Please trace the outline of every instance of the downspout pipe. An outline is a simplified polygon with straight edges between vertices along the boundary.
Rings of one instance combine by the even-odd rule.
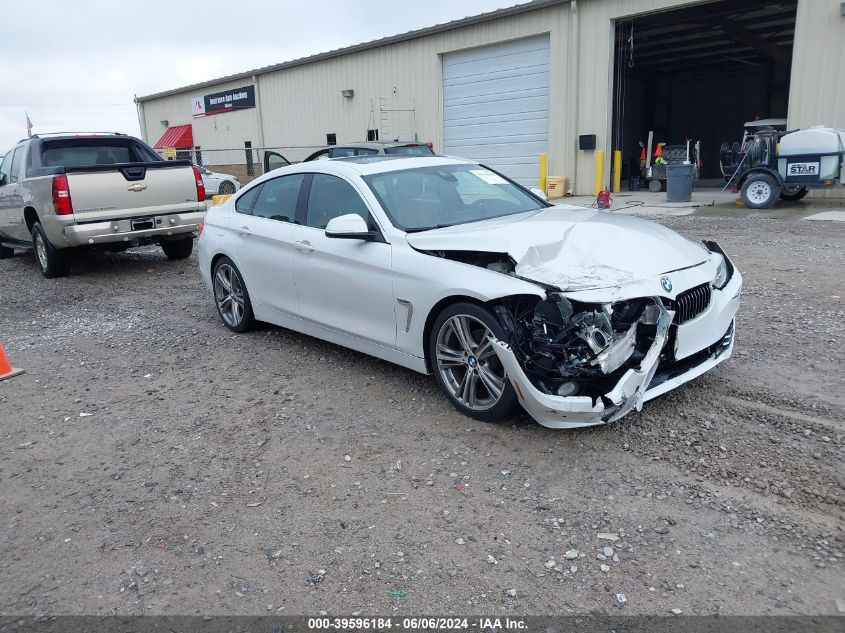
[[[568,92],[570,102],[568,110],[571,148],[572,152],[572,162],[570,184],[568,193],[573,194],[576,190],[578,175],[578,147],[579,105],[580,98],[579,87],[579,29],[578,6],[577,0],[571,0],[569,7],[569,48],[568,52],[569,62],[569,74],[571,81]]]
[[[148,143],[147,136],[147,132],[145,116],[144,107],[142,103],[135,94],[134,99],[136,106],[140,130],[141,138],[145,143]]]
[[[257,75],[253,75],[252,78],[255,88],[256,104],[257,114],[258,136],[258,147],[265,148],[264,128],[263,123],[263,113],[259,85],[259,79]]]

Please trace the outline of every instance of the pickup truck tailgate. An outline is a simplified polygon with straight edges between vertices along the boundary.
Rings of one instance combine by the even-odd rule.
[[[103,170],[96,170],[89,167],[78,170],[72,168],[67,170],[67,175],[74,216],[78,222],[85,222],[182,212],[204,208],[206,203],[197,201],[196,182],[192,167],[184,164],[171,166],[161,162],[161,165],[138,167],[103,166]]]

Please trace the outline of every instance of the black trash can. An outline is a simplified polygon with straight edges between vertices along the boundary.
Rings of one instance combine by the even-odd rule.
[[[640,181],[640,175],[632,175],[629,179],[629,191],[640,191],[641,186]]]
[[[667,187],[667,202],[687,202],[691,201],[693,187],[694,167],[692,164],[671,164],[666,165]]]

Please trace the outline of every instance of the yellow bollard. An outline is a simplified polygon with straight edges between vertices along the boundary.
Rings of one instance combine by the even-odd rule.
[[[613,155],[613,184],[612,193],[619,193],[621,188],[621,177],[622,155],[621,150],[614,150]]]
[[[594,195],[598,195],[600,191],[602,191],[603,176],[604,156],[603,150],[597,149],[595,155],[596,159],[595,178]]]
[[[546,194],[547,168],[547,153],[541,153],[539,159],[539,188]]]

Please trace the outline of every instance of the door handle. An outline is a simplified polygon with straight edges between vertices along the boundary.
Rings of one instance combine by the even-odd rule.
[[[239,228],[235,230],[240,234],[244,236],[250,236],[253,234],[252,233],[248,226],[242,226]]]
[[[309,243],[311,242],[305,241],[296,241],[295,243],[298,250],[305,252],[311,252],[315,250],[314,246]]]

